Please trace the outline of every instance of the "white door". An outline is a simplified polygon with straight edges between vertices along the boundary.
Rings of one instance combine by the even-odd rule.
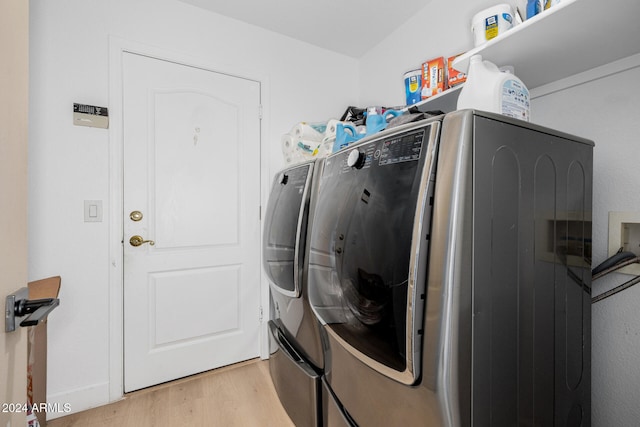
[[[260,86],[258,82],[130,53],[123,53],[124,152],[124,384],[127,392],[251,358],[259,355],[260,252]],[[145,242],[135,247],[129,240],[138,235]]]

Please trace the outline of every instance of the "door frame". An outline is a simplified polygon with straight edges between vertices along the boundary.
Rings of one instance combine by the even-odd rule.
[[[109,40],[109,194],[109,334],[109,402],[117,401],[124,396],[124,276],[124,257],[123,234],[124,230],[123,209],[124,158],[123,111],[123,68],[122,57],[124,53],[137,54],[231,76],[254,81],[260,84],[260,102],[262,109],[260,128],[260,192],[261,206],[266,206],[269,180],[269,164],[268,145],[262,143],[267,140],[269,123],[269,78],[264,75],[258,75],[254,72],[240,69],[222,69],[209,60],[124,39],[110,35]],[[260,357],[266,360],[269,356],[269,347],[267,327],[269,300],[268,301],[269,287],[264,273],[260,267],[260,301],[262,314],[260,328]],[[262,255],[262,244],[260,245],[260,258]],[[260,218],[260,231],[263,224]],[[262,243],[262,231],[260,238]]]

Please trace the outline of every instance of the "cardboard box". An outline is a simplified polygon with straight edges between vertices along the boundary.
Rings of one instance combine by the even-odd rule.
[[[422,99],[426,99],[444,91],[445,89],[445,66],[444,57],[439,57],[425,62],[422,66],[423,74],[423,82]]]
[[[40,322],[37,326],[28,326],[28,352],[27,381],[27,402],[29,406],[36,405],[41,409],[46,403],[47,355],[47,320]],[[60,290],[61,278],[57,276],[28,283],[29,295],[29,300],[49,298],[57,298]],[[46,426],[46,412],[39,410],[33,412],[40,426]],[[31,420],[29,425],[36,425]],[[28,416],[27,420],[33,417]]]
[[[452,68],[452,64],[455,59],[456,58],[462,54],[460,54],[449,57],[447,60],[448,82],[448,87],[450,88],[465,82],[467,78],[466,74],[456,70],[456,69]]]

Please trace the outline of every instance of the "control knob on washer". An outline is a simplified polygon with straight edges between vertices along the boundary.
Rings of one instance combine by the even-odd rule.
[[[366,157],[365,157],[364,153],[359,152],[358,149],[353,149],[349,154],[347,160],[347,165],[350,167],[354,167],[358,169],[362,168],[364,165]]]

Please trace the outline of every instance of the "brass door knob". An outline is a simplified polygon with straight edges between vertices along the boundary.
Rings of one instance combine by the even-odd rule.
[[[153,246],[156,243],[152,240],[144,240],[143,236],[135,235],[131,237],[129,241],[132,246],[136,247],[140,246],[145,243],[148,243]]]

